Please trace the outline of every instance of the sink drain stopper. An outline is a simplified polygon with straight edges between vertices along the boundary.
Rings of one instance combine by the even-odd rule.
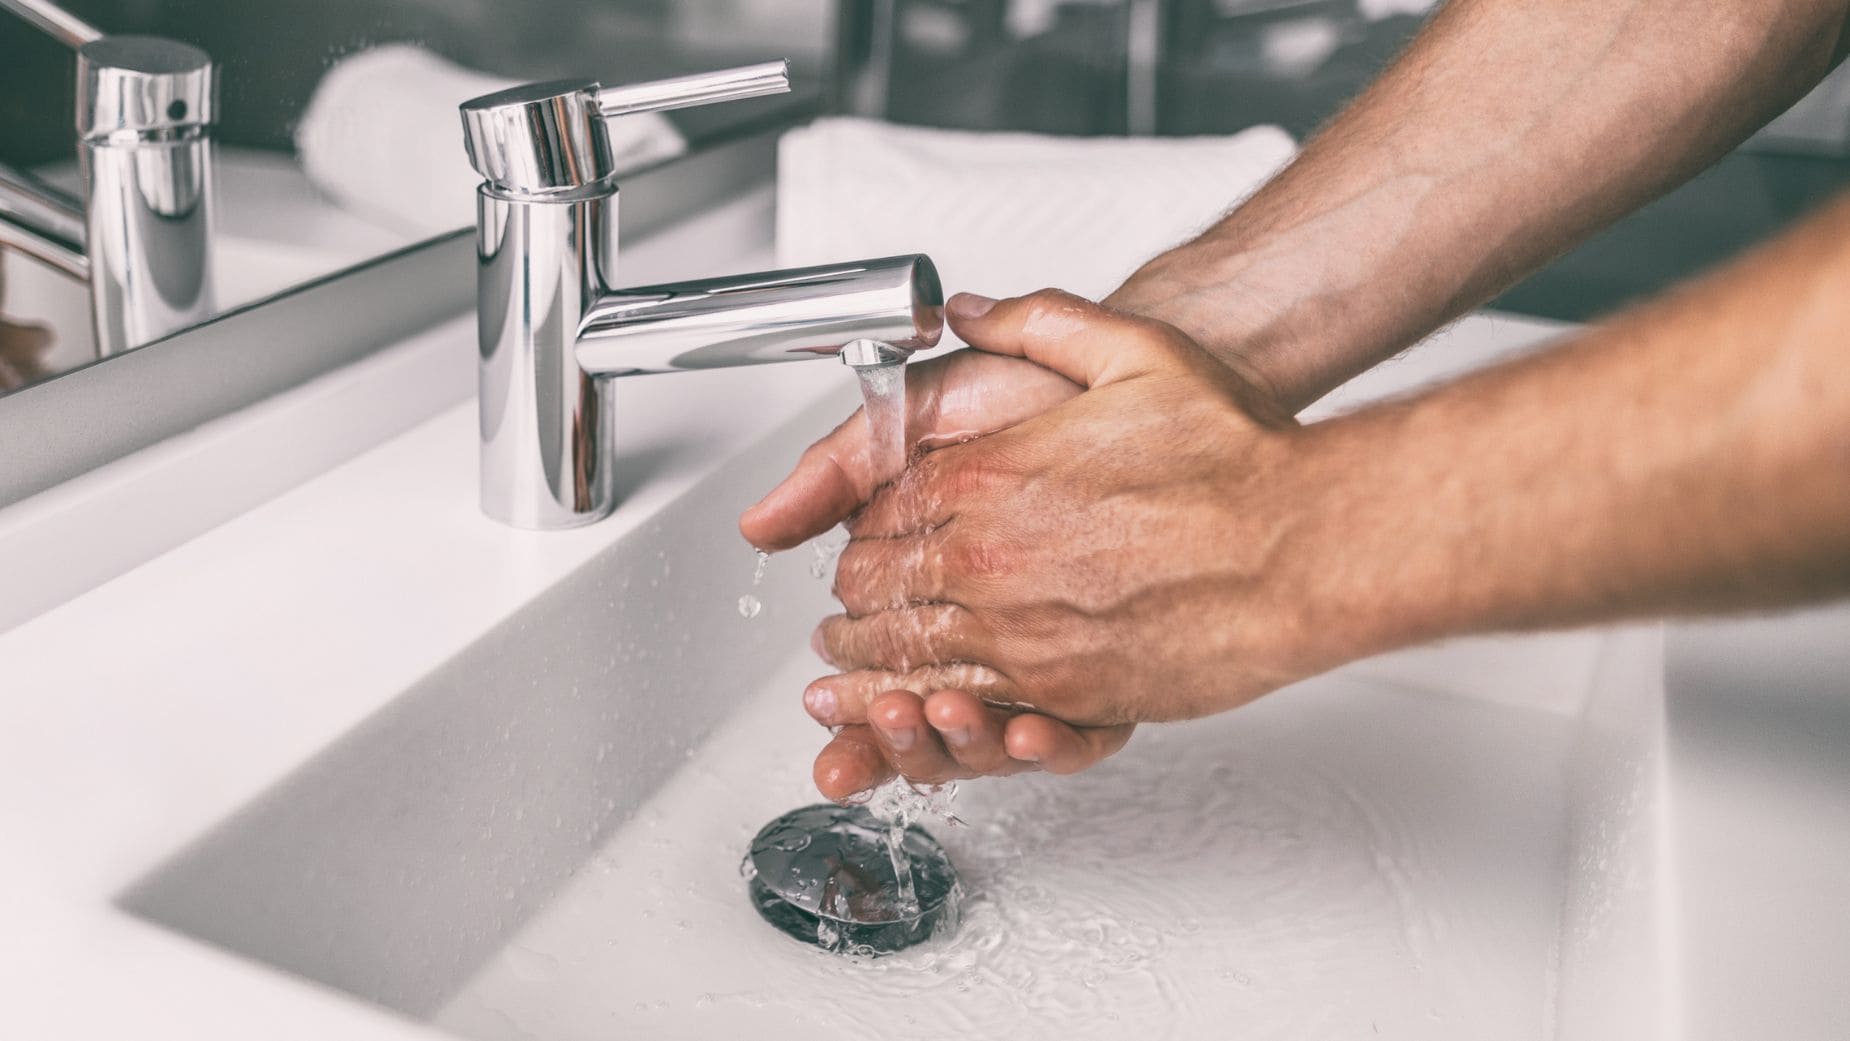
[[[819,804],[795,810],[771,821],[759,832],[742,867],[755,908],[766,921],[796,939],[834,952],[870,955],[890,954],[928,939],[941,928],[954,928],[958,891],[955,871],[940,844],[916,825],[905,830],[902,846],[909,859],[915,900],[905,901],[886,842],[885,827],[864,808]]]

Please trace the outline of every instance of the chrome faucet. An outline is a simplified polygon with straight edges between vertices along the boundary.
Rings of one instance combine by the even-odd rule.
[[[0,6],[77,49],[77,144],[85,192],[82,201],[28,174],[0,165],[0,248],[14,248],[90,285],[97,351],[103,357],[139,346],[209,318],[215,310],[210,258],[213,215],[211,130],[217,107],[214,67],[208,55],[189,45],[157,37],[109,36],[44,0],[0,0]]]
[[[618,505],[612,465],[615,443],[610,378],[835,356],[856,367],[893,363],[937,342],[942,329],[942,293],[934,266],[925,256],[904,256],[654,286],[617,289],[617,189],[605,119],[788,91],[786,63],[775,63],[614,88],[587,81],[561,81],[516,87],[468,101],[460,107],[467,152],[479,175],[477,241],[481,507],[492,518],[523,529],[561,529],[599,521]]]

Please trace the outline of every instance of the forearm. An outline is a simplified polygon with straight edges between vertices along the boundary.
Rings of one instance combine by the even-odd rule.
[[[1411,399],[1306,428],[1299,435],[1297,485],[1307,509],[1291,522],[1275,584],[1303,588],[1302,631],[1335,660],[1471,631],[1567,626],[1638,616],[1765,608],[1850,592],[1850,293],[1850,204],[1849,199],[1730,268],[1551,350]]]
[[[1199,238],[1148,263],[1107,302],[1175,324],[1295,409],[1490,296],[1588,233],[1689,177],[1817,82],[1838,55],[1847,6],[1844,0],[1754,0],[1693,6],[1678,0],[1578,0],[1537,5],[1526,0],[1452,0],[1401,59],[1309,145],[1291,168]]]

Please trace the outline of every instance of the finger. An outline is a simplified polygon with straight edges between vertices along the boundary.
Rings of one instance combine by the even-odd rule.
[[[1054,372],[994,354],[963,350],[907,368],[907,443],[931,446],[954,443],[1010,427],[1078,394],[1080,388]],[[741,517],[740,532],[754,545],[767,550],[788,549],[831,528],[866,503],[887,475],[879,474],[863,416],[858,412],[805,452],[790,475]]]
[[[789,475],[759,502],[746,510],[740,520],[740,532],[753,546],[766,551],[787,550],[833,527],[865,501],[875,487],[862,412],[858,410],[832,432],[806,449]]]
[[[938,784],[963,777],[967,772],[947,752],[936,732],[926,721],[923,698],[907,690],[894,690],[878,695],[869,706],[869,721],[874,733],[887,753],[888,762],[904,777],[917,783]]]
[[[836,802],[843,802],[892,778],[895,772],[878,740],[867,726],[846,727],[834,736],[818,755],[814,764],[812,774],[815,785],[824,796]]]
[[[1170,357],[1170,338],[1160,323],[1114,311],[1100,304],[1057,290],[1045,289],[1024,296],[997,301],[971,294],[956,294],[945,308],[955,332],[974,347],[991,353],[1026,358],[1087,387],[1096,387],[1152,371]]]
[[[1086,769],[1121,749],[1128,740],[1135,724],[1126,724],[1104,727],[1075,727],[1039,713],[1024,713],[1009,720],[1005,733],[1005,745],[1011,758],[1037,763],[1043,769],[1055,774],[1070,774]]]
[[[964,691],[944,690],[931,694],[924,702],[926,720],[938,733],[947,751],[969,774],[1003,776],[1034,768],[1033,764],[1013,759],[1007,754],[1005,743],[1006,723],[1013,713],[995,707]]]
[[[958,505],[1006,478],[982,441],[946,447],[918,459],[899,480],[878,490],[863,507],[847,519],[846,527],[854,538],[884,538],[923,534],[942,527],[951,520]]]
[[[803,696],[806,711],[818,722],[826,726],[849,726],[867,723],[867,707],[879,694],[895,689],[931,692],[948,689],[964,691],[982,699],[1003,704],[1019,700],[1016,690],[1002,675],[985,666],[967,662],[929,666],[903,673],[886,670],[859,670],[820,678],[810,683]]]
[[[968,610],[956,604],[936,603],[882,611],[857,618],[837,614],[823,619],[818,628],[825,658],[837,668],[846,670],[879,669],[903,673],[934,664],[992,660],[996,645]]]
[[[891,538],[852,539],[839,557],[832,592],[850,617],[858,618],[889,610],[947,599],[943,576],[943,548],[949,530],[942,528],[920,535]]]

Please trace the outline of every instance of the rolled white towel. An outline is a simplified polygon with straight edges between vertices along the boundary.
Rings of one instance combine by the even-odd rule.
[[[949,292],[966,290],[1004,297],[1051,285],[1093,298],[1107,294],[1142,262],[1210,224],[1288,163],[1295,153],[1294,139],[1274,126],[1255,127],[1228,137],[1166,138],[1069,138],[1013,133],[983,133],[894,126],[871,120],[830,118],[784,135],[779,152],[777,239],[778,262],[787,265],[821,264],[852,258],[923,252],[934,257]]]
[[[465,100],[512,86],[518,82],[468,70],[416,45],[392,44],[357,53],[334,64],[319,83],[294,133],[304,172],[321,191],[345,207],[368,218],[418,236],[454,230],[474,223],[474,191],[480,179],[466,161],[457,106]],[[658,112],[611,120],[610,137],[620,173],[684,153],[687,143],[671,123]]]
[[[1357,10],[1365,18],[1371,21],[1378,21],[1393,16],[1424,16],[1437,4],[1439,0],[1357,0]]]

